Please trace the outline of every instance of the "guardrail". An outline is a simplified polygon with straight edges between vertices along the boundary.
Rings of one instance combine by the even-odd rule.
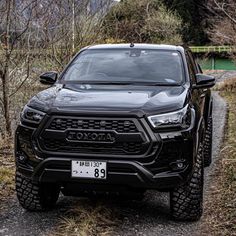
[[[193,53],[208,53],[215,52],[222,53],[224,52],[229,53],[236,52],[236,46],[190,46],[190,50],[191,49]]]

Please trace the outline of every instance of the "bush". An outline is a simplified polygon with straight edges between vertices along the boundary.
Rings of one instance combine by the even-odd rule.
[[[180,34],[179,35],[181,24],[181,19],[176,13],[166,9],[158,0],[124,0],[118,4],[113,7],[106,16],[104,20],[103,28],[106,38],[112,38],[119,41],[129,42],[150,43],[170,43],[172,44],[181,43],[182,41]]]

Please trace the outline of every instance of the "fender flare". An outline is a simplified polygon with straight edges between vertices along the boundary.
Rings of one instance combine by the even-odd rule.
[[[195,150],[196,150],[194,159],[196,162],[196,158],[200,143],[204,138],[205,126],[205,121],[203,117],[201,117],[198,123],[197,129],[196,132],[196,145]]]
[[[212,117],[213,105],[213,100],[212,95],[209,103],[208,112],[208,118]]]

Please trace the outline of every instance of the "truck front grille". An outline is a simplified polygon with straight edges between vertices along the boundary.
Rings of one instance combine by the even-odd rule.
[[[40,135],[39,140],[41,148],[45,151],[53,153],[68,153],[89,154],[94,155],[98,154],[115,155],[143,155],[149,150],[149,139],[139,121],[135,119],[113,118],[91,118],[59,117],[53,117],[48,121]],[[94,142],[90,140],[76,140],[76,135],[71,139],[70,133],[76,134],[77,132],[86,132],[101,135],[104,131],[104,134],[109,133],[115,137],[113,142],[105,140],[95,140]],[[50,133],[50,137],[46,134]]]
[[[96,119],[87,119],[69,118],[71,119],[65,118],[54,118],[50,124],[49,129],[56,130],[77,129],[83,129],[104,130],[113,130],[119,132],[117,133],[121,133],[138,132],[137,128],[134,123],[133,121],[127,120],[116,120]]]
[[[79,144],[75,143],[70,143],[66,141],[62,141],[53,139],[45,139],[44,143],[47,150],[58,152],[64,152],[81,153],[92,154],[96,153],[103,154],[142,154],[142,150],[146,151],[145,150],[142,146],[142,144],[136,143],[131,143],[111,144],[107,144],[101,143],[103,144],[98,144],[88,143],[90,144],[82,143]]]

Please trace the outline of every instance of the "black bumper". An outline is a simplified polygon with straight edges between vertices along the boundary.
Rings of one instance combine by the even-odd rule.
[[[70,183],[75,183],[80,184],[84,183],[91,184],[122,185],[127,187],[149,189],[160,189],[173,188],[180,184],[184,181],[185,176],[189,173],[189,169],[187,167],[183,170],[179,172],[172,172],[168,171],[156,174],[154,174],[140,164],[136,162],[122,161],[108,161],[107,164],[108,172],[106,180],[87,179],[71,178],[71,163],[72,159],[53,158],[49,158],[39,163],[35,169],[31,168],[28,166],[19,163],[17,168],[20,173],[32,179],[34,183],[43,182],[47,182],[63,184]]]

